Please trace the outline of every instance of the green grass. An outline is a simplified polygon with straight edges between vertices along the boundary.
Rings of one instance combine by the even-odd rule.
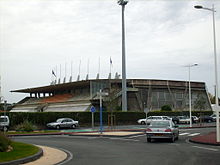
[[[33,134],[46,133],[56,133],[61,131],[57,130],[46,130],[44,131],[36,131],[30,132],[22,131],[18,131],[10,132],[12,131],[7,132],[8,135],[15,134]]]
[[[39,150],[39,148],[33,145],[17,142],[12,142],[12,144],[11,144],[13,148],[13,150],[9,152],[0,152],[0,161],[1,163],[4,162],[10,161],[26,157],[36,154]]]

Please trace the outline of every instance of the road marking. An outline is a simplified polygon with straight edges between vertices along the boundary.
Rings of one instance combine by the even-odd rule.
[[[201,134],[199,133],[195,133],[188,135],[189,136],[195,136]]]
[[[134,138],[144,136],[146,135],[144,134],[141,135],[131,136],[127,138]]]
[[[169,145],[179,146],[181,144],[175,143],[172,143],[170,144]]]
[[[112,140],[116,140],[129,141],[138,141],[140,140],[131,139],[119,138],[108,138]]]
[[[213,151],[217,151],[216,152],[220,150],[212,148],[210,148],[197,146],[192,146],[192,147],[202,149]]]
[[[189,133],[182,133],[178,135],[181,135],[179,136],[191,134]]]
[[[66,163],[70,161],[72,158],[73,160],[73,156],[71,152],[65,149],[61,148],[59,148],[68,154],[67,158],[63,161],[59,163],[57,163],[57,165],[61,165]]]
[[[99,137],[87,137],[87,139],[97,139]]]

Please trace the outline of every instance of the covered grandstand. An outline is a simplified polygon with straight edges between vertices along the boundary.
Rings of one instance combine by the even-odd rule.
[[[121,86],[121,79],[96,79],[92,80],[85,80],[79,81],[60,84],[51,84],[53,85],[38,87],[10,91],[13,92],[26,93],[29,95],[17,103],[11,111],[14,112],[65,112],[88,111],[92,105],[98,108],[99,106],[99,98],[97,95],[101,88],[104,91],[109,93],[109,95],[103,98],[103,104],[105,109],[110,110],[120,109],[121,105],[121,93],[122,95]],[[159,110],[164,105],[169,105],[176,110],[187,110],[189,106],[188,93],[189,86],[187,81],[160,80],[142,79],[127,79],[127,89],[128,111],[143,111],[145,107],[154,110]],[[211,105],[207,93],[206,87],[204,82],[191,82],[192,102],[192,110],[211,110]],[[197,106],[198,103],[203,104],[203,105]]]

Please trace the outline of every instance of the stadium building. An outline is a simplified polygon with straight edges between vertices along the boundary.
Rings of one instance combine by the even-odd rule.
[[[91,106],[95,106],[98,110],[99,104],[99,99],[98,92],[101,90],[109,94],[103,98],[103,105],[106,110],[117,110],[121,109],[122,99],[121,100],[122,90],[122,80],[117,78],[115,79],[98,79],[78,81],[39,87],[15,90],[10,92],[26,93],[30,96],[24,98],[15,105],[11,112],[66,112],[85,111],[89,111]],[[144,79],[127,79],[127,89],[128,111],[144,111],[144,108],[148,108],[152,110],[160,110],[163,105],[170,105],[173,109],[182,111],[189,109],[189,85],[187,81],[160,80]],[[192,110],[211,110],[211,105],[204,82],[191,82],[192,104]]]

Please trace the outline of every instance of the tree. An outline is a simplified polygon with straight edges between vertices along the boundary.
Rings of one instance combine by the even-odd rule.
[[[211,104],[215,104],[215,96],[214,96],[210,93],[208,93],[208,94]]]
[[[205,109],[206,107],[206,100],[204,96],[200,94],[199,95],[198,93],[197,98],[194,103],[194,107],[195,109],[199,109],[200,111]]]

